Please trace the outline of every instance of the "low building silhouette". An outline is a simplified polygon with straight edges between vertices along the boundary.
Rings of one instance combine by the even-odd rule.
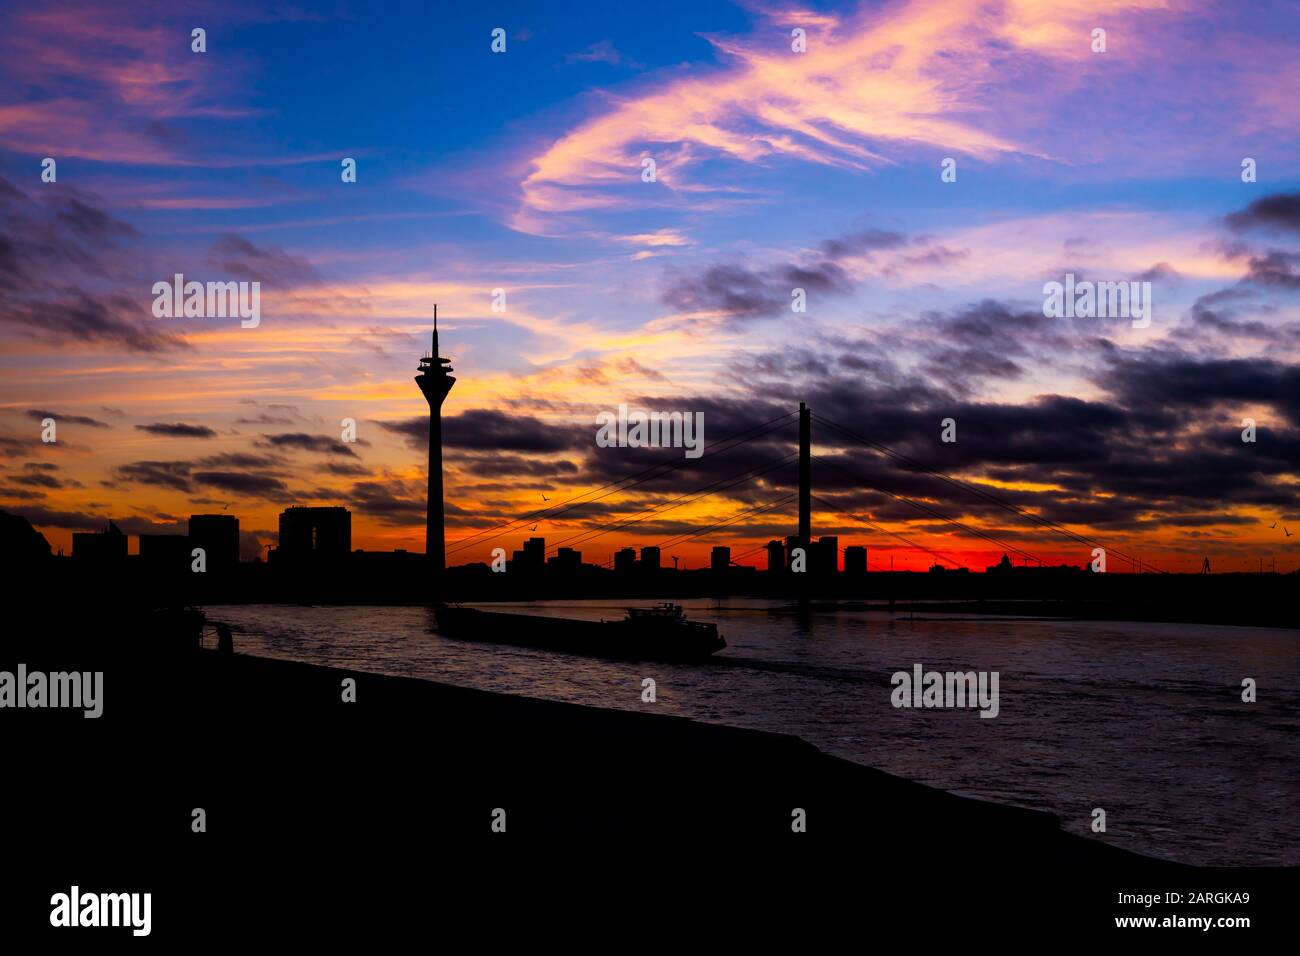
[[[767,566],[768,573],[778,573],[782,572],[786,569],[786,565],[784,547],[780,540],[771,540],[766,544]]]
[[[567,547],[561,547],[557,549],[557,554],[548,560],[547,565],[557,571],[564,573],[574,573],[581,567],[581,552]]]
[[[802,548],[804,552],[805,562],[805,571],[807,568],[808,550],[798,535],[785,537],[785,570],[791,570],[794,560],[794,553],[795,549]]]
[[[1035,575],[1050,574],[1056,574],[1087,571],[1090,566],[1086,564],[1079,566],[1064,564],[1052,566],[1034,565],[1015,565],[1005,552],[998,564],[986,567],[986,574],[1002,575],[1013,574],[1022,577],[1027,574]]]
[[[101,565],[108,564],[124,564],[127,558],[128,548],[128,538],[110,519],[103,530],[96,532],[77,532],[72,535],[73,555],[74,560]]]
[[[141,563],[149,572],[156,574],[173,574],[190,570],[192,561],[190,539],[187,535],[150,533],[139,534],[139,555]]]
[[[287,565],[328,561],[344,561],[351,554],[351,513],[344,507],[311,507],[293,506],[281,513],[279,525],[279,541],[276,553],[276,562]]]
[[[0,510],[0,566],[8,572],[30,573],[34,569],[41,567],[51,560],[51,549],[46,537],[34,528],[27,518]]]
[[[810,558],[810,569],[813,573],[824,576],[833,575],[838,571],[838,536],[821,536],[812,548]]]
[[[225,514],[190,515],[188,526],[190,548],[203,548],[207,574],[221,574],[233,571],[239,563],[239,519],[233,515]]]

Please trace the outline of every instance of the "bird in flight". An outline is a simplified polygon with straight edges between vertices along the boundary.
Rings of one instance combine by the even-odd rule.
[[[1293,536],[1292,535],[1292,534],[1284,525],[1283,527],[1284,532],[1287,537]]]
[[[536,524],[531,527],[530,531],[531,531],[535,532],[538,526]]]
[[[549,500],[549,499],[543,492],[541,496],[542,497],[544,502]]]
[[[1270,529],[1275,529],[1277,525],[1277,524],[1276,520],[1274,523],[1270,525]]]

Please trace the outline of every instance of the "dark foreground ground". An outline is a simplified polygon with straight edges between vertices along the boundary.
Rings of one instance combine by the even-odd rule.
[[[33,934],[75,951],[148,946],[176,951],[219,943],[381,940],[452,946],[451,927],[468,930],[481,945],[499,933],[522,934],[547,947],[591,937],[607,945],[679,946],[705,935],[732,949],[745,940],[877,939],[886,932],[941,946],[1100,932],[1169,935],[1156,929],[1115,929],[1115,916],[1249,916],[1252,930],[1210,929],[1216,934],[1277,932],[1298,896],[1295,871],[1203,870],[1157,862],[1060,831],[1054,816],[955,797],[823,754],[797,738],[699,724],[673,717],[599,710],[409,680],[205,651],[177,649],[84,621],[52,637],[19,627],[0,647],[0,670],[104,670],[104,716],[47,710],[0,710],[0,871],[0,939],[17,940]],[[75,883],[85,892],[152,892],[152,934],[139,940],[124,929],[50,929],[50,897]],[[1120,904],[1119,893],[1183,893],[1179,906]],[[1250,893],[1250,903],[1190,904],[1193,891]],[[344,678],[356,679],[356,702],[342,701]],[[791,831],[795,808],[806,811],[806,833]],[[206,812],[206,833],[191,829],[196,807]],[[497,809],[504,810],[505,833],[491,829]]]

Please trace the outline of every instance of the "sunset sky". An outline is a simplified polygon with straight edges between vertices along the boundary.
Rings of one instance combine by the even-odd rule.
[[[1298,567],[1300,448],[1300,5],[1284,3],[909,0],[801,7],[767,3],[445,4],[6,3],[0,18],[0,508],[27,516],[57,549],[111,517],[128,533],[183,529],[188,514],[227,510],[240,518],[248,558],[274,542],[278,513],[289,504],[347,505],[356,548],[423,550],[426,406],[413,380],[438,304],[441,344],[459,379],[444,408],[449,543],[681,453],[596,447],[595,414],[619,405],[703,413],[708,443],[809,404],[815,413],[1086,536],[1170,570],[1257,568],[1258,559]],[[815,532],[870,546],[872,566],[927,567],[935,558],[886,534],[894,531],[980,570],[1006,549],[963,533],[893,496],[908,496],[1052,563],[1088,561],[1084,547],[815,425]],[[790,454],[796,433],[789,427],[628,492],[450,554],[457,565],[537,533],[552,542]],[[774,503],[794,491],[791,465],[577,546],[594,562]],[[229,318],[154,318],[152,286],[178,273],[197,281],[260,281],[262,320],[256,329]],[[1149,280],[1155,316],[1147,329],[1123,319],[1043,317],[1043,283]],[[697,567],[716,543],[742,553],[795,530],[789,506],[664,549]],[[356,419],[358,442],[340,443],[342,418]],[[43,418],[56,418],[58,442],[41,442]],[[956,420],[957,442],[940,442],[942,419]],[[793,288],[807,291],[807,313],[791,311]],[[206,29],[207,52],[191,52],[194,27]],[[57,182],[41,181],[43,158],[57,161]],[[806,30],[806,53],[791,50],[793,28]],[[1246,417],[1257,421],[1257,442],[1240,440]],[[357,182],[340,180],[346,157],[356,159]],[[956,182],[941,181],[943,159],[956,159]],[[1242,182],[1244,158],[1254,159],[1258,181]],[[490,49],[496,27],[506,31],[506,52]]]

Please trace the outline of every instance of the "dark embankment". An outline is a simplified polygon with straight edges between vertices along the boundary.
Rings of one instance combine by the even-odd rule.
[[[32,709],[0,711],[5,740],[4,843],[20,866],[5,872],[5,925],[40,932],[48,920],[50,895],[75,884],[107,891],[151,890],[157,939],[243,938],[241,927],[291,920],[299,937],[374,925],[376,909],[399,923],[432,904],[445,919],[488,900],[503,914],[524,901],[578,910],[609,893],[627,903],[658,898],[669,909],[730,906],[729,896],[829,908],[946,906],[982,899],[989,919],[1085,919],[1098,929],[1113,915],[1150,913],[1114,906],[1117,892],[1254,888],[1257,911],[1281,893],[1276,872],[1195,870],[1132,855],[1103,842],[1064,834],[1051,815],[962,799],[825,755],[799,739],[646,714],[600,710],[403,679],[175,647],[145,613],[131,624],[96,628],[91,617],[54,635],[14,634],[4,646],[0,669],[104,671],[103,716]],[[206,812],[206,833],[192,832],[193,809]],[[791,830],[794,810],[806,813],[806,833]],[[356,680],[355,702],[343,702],[344,679]],[[495,810],[504,810],[506,833],[492,832]]]

